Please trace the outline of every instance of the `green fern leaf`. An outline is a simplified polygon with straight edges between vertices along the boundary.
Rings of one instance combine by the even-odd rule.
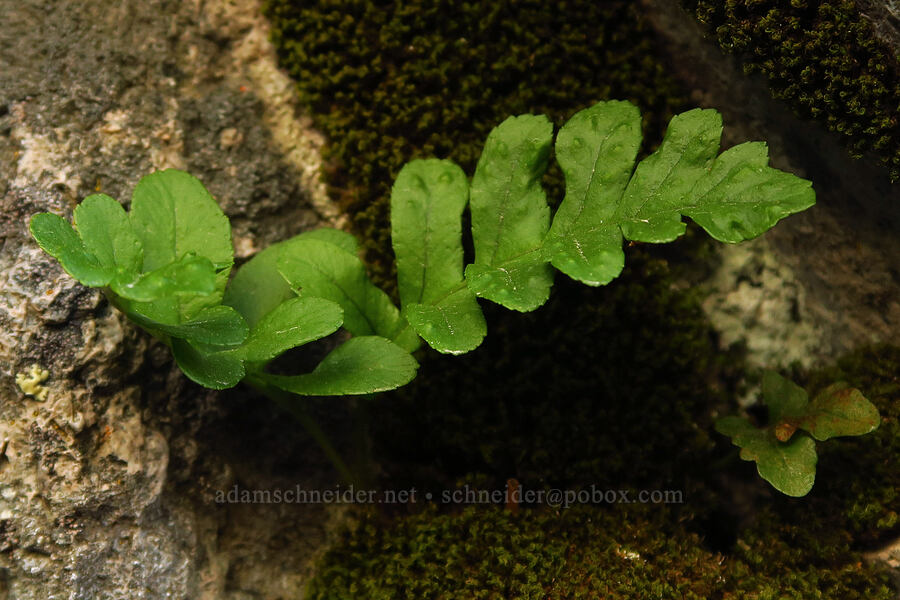
[[[463,282],[463,257],[461,220],[468,198],[468,184],[463,170],[449,160],[414,160],[406,164],[399,174],[392,189],[391,202],[392,243],[397,263],[399,293],[404,316],[417,333],[438,351],[456,354],[467,352],[478,346],[486,335],[486,323],[476,298]]]
[[[550,225],[550,210],[540,181],[547,167],[554,127],[545,116],[523,115],[509,118],[491,132],[486,142],[471,184],[470,205],[475,262],[466,268],[465,275],[469,288],[477,295],[519,311],[530,311],[542,305],[548,299],[553,280],[553,271],[542,251],[542,244]]]
[[[686,231],[682,215],[692,218],[716,240],[733,243],[763,234],[782,218],[810,207],[816,200],[810,182],[769,167],[766,144],[746,142],[717,156],[722,129],[721,117],[715,110],[697,109],[673,117],[659,149],[639,163],[631,176],[631,166],[639,144],[639,113],[628,102],[612,101],[599,103],[574,115],[559,133],[556,150],[566,178],[566,196],[557,213],[545,246],[545,255],[558,269],[589,285],[605,285],[619,274],[624,263],[622,239],[661,244],[675,239]]]

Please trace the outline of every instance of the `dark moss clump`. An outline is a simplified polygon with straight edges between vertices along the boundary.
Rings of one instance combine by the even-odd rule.
[[[394,527],[381,525],[371,519],[363,521],[355,531],[349,532],[327,556],[310,588],[310,598],[449,598],[494,599],[509,598],[656,598],[703,599],[712,597],[722,571],[715,557],[701,550],[695,538],[666,536],[664,522],[618,515],[614,518],[604,512],[578,507],[555,514],[528,511],[519,515],[493,508],[470,508],[459,514],[436,515],[432,510],[399,521]]]
[[[716,340],[700,309],[697,292],[676,287],[668,262],[636,247],[628,252],[628,266],[620,279],[608,287],[588,288],[559,276],[552,299],[537,312],[501,319],[488,307],[489,334],[480,349],[461,357],[436,356],[423,362],[417,378],[410,386],[374,400],[375,440],[393,478],[420,484],[453,485],[457,478],[476,473],[496,485],[513,476],[527,486],[655,487],[686,490],[691,507],[698,508],[692,482],[705,478],[714,447],[710,438],[712,405],[723,402],[724,390],[711,382],[728,382],[728,369],[740,362],[719,352]]]
[[[850,600],[885,599],[896,598],[896,591],[892,585],[890,571],[885,565],[866,563],[861,555],[850,547],[842,532],[833,527],[810,531],[807,522],[785,522],[765,511],[759,524],[743,532],[729,559],[730,580],[737,598],[770,599],[794,598],[801,599],[813,598]]]
[[[759,72],[767,77],[775,97],[786,100],[801,116],[819,119],[845,139],[855,157],[871,150],[877,153],[890,170],[892,179],[900,178],[900,75],[897,68],[898,58],[878,40],[873,31],[852,0],[684,0],[684,4],[714,31],[719,44],[726,50],[739,54],[747,72]]]
[[[683,107],[684,97],[656,59],[652,40],[631,2],[582,0],[548,3],[541,0],[504,0],[417,2],[380,2],[369,0],[267,0],[267,11],[282,64],[296,80],[301,99],[311,110],[316,124],[328,137],[329,180],[334,195],[352,217],[381,283],[390,286],[388,195],[394,177],[405,162],[420,155],[452,158],[471,175],[487,133],[510,114],[545,113],[559,124],[576,111],[604,98],[632,99],[644,112],[646,128],[655,142],[674,109]]]
[[[429,510],[388,526],[369,516],[354,529],[347,531],[322,562],[308,592],[311,599],[347,598],[388,599],[399,598],[544,599],[675,599],[679,600],[817,598],[884,600],[894,598],[885,573],[879,568],[855,564],[852,554],[829,564],[803,564],[795,560],[788,565],[745,562],[741,557],[723,557],[703,549],[701,541],[672,523],[660,510],[603,510],[581,506],[559,512],[525,511],[519,514],[488,507],[469,508],[458,514],[437,515]],[[784,550],[784,542],[767,542]]]

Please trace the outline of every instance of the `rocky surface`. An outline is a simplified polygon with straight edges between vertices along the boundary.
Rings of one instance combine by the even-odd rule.
[[[31,214],[49,210],[69,217],[76,201],[99,189],[124,201],[142,174],[168,166],[188,169],[203,179],[232,219],[238,256],[246,256],[271,242],[323,222],[339,223],[317,180],[319,138],[294,106],[291,82],[278,72],[257,0],[236,2],[126,1],[47,2],[32,0],[0,0],[0,273],[0,599],[201,598],[296,598],[334,510],[319,506],[216,504],[216,492],[238,485],[251,488],[330,485],[337,479],[318,449],[265,400],[241,394],[212,394],[186,381],[173,366],[167,351],[112,310],[99,292],[80,287],[30,240],[26,225]]]

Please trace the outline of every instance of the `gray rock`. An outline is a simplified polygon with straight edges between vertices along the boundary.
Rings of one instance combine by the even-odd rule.
[[[862,13],[869,21],[879,39],[894,51],[895,56],[900,57],[900,2],[896,0],[857,0],[857,5]]]
[[[299,598],[312,554],[321,546],[329,522],[342,512],[325,506],[216,504],[216,493],[238,485],[249,488],[328,487],[338,480],[317,446],[268,401],[248,393],[212,394],[187,381],[173,366],[167,350],[121,317],[98,292],[75,283],[27,234],[27,221],[35,212],[50,211],[70,217],[76,201],[99,189],[125,202],[141,175],[166,166],[186,168],[202,178],[232,219],[238,256],[245,257],[271,242],[320,224],[340,224],[316,176],[321,140],[294,106],[292,85],[277,69],[257,0],[227,3],[0,0],[0,240],[0,599],[201,598]],[[322,421],[340,419],[340,410],[332,408]]]

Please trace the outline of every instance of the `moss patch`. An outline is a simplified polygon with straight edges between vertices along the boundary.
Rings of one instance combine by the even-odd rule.
[[[685,6],[713,31],[721,47],[740,56],[747,73],[758,72],[767,77],[774,96],[788,102],[800,116],[818,119],[843,138],[854,156],[871,151],[876,153],[889,169],[892,180],[900,178],[900,76],[897,66],[899,58],[880,42],[852,0],[684,0]]]
[[[452,158],[471,174],[488,132],[510,114],[546,113],[559,125],[574,112],[604,98],[632,99],[644,112],[645,129],[654,143],[674,110],[684,108],[684,94],[667,75],[655,55],[652,38],[632,3],[579,0],[548,4],[540,0],[506,1],[374,2],[370,0],[268,0],[267,9],[281,62],[294,78],[302,101],[311,109],[316,125],[330,138],[326,158],[332,165],[327,175],[333,194],[352,218],[380,282],[390,287],[388,195],[394,177],[405,162],[420,155]],[[550,183],[560,180],[558,173],[550,173]]]
[[[893,598],[886,573],[880,568],[856,564],[857,556],[848,555],[829,563],[803,564],[799,559],[786,566],[759,561],[750,563],[741,556],[724,557],[703,549],[700,539],[677,526],[660,510],[603,510],[582,506],[559,512],[524,511],[516,515],[493,507],[469,508],[458,514],[436,515],[431,509],[388,526],[371,515],[345,534],[325,557],[308,591],[311,599],[349,598],[388,599],[398,598],[549,599],[737,599],[828,598],[882,600]],[[766,546],[790,549],[783,541],[766,540]]]

